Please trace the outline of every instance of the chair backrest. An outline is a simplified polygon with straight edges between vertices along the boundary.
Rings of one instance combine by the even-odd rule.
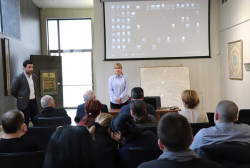
[[[148,98],[152,98],[156,103],[156,107],[161,107],[161,97],[159,96],[146,96],[145,98],[144,96],[144,101],[146,97],[146,100]],[[149,102],[149,104],[150,104],[150,103]]]
[[[158,123],[147,123],[147,125],[142,124],[138,123],[140,124],[136,124],[137,128],[141,130],[143,131],[141,132],[144,132],[148,130],[152,131],[153,132],[157,135],[157,127]]]
[[[144,97],[145,104],[146,103],[151,104],[156,110],[157,105],[156,104],[156,98],[152,97]]]
[[[49,127],[28,127],[27,132],[20,138],[27,141],[31,141],[35,142],[40,148],[42,152],[43,151],[44,155],[46,152],[46,148],[49,141],[52,135],[56,130],[57,127],[56,126],[53,126]]]
[[[215,126],[214,119],[214,112],[207,112],[207,116],[210,124],[211,126]]]
[[[2,168],[42,168],[44,160],[44,155],[41,151],[39,152],[28,152],[10,153],[0,153],[0,164]]]
[[[196,152],[199,156],[200,158],[209,160],[214,161],[220,164],[225,168],[231,168],[235,167],[240,168],[245,168],[250,167],[250,145],[248,144],[246,144],[244,145],[237,142],[228,142],[226,143],[209,145],[198,148]]]
[[[239,112],[238,121],[239,123],[243,123],[248,124],[250,125],[250,109],[241,109]]]
[[[71,118],[69,117],[39,117],[37,121],[37,126],[60,126],[67,125],[71,125]]]
[[[147,149],[138,147],[139,148],[133,148],[127,149],[128,151],[129,162],[128,163],[128,168],[137,168],[141,163],[157,159],[162,153],[162,151],[160,149],[158,150]]]
[[[107,149],[102,149],[99,153],[98,151],[97,157],[98,155],[97,160],[98,160],[97,162],[97,166],[95,167],[100,168],[115,168],[115,150],[111,148],[105,148]]]
[[[193,135],[194,136],[198,133],[200,129],[205,128],[206,128],[210,127],[210,123],[190,123],[191,127],[192,127]]]

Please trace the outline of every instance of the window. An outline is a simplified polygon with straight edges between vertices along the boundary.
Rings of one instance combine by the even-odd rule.
[[[92,66],[93,62],[92,53],[92,34],[91,19],[50,19],[47,21],[48,29],[48,51],[51,56],[62,56],[62,66],[63,88],[63,100],[65,108],[74,108],[83,102],[83,93],[87,90],[93,90],[93,70]]]

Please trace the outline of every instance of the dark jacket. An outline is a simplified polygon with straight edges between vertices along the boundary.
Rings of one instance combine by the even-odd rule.
[[[157,119],[157,117],[155,109],[152,105],[145,103],[146,104],[146,108],[147,114],[151,114],[152,115]],[[125,105],[120,109],[120,113],[126,113],[130,115],[130,104],[126,105]]]
[[[137,167],[140,168],[223,168],[222,166],[217,163],[211,161],[200,159],[195,159],[190,161],[184,162],[179,162],[165,159],[163,160],[155,160],[143,163]]]
[[[85,116],[86,115],[85,108],[85,104],[87,103],[84,103],[78,106],[75,118],[75,122],[78,123],[80,122],[81,118]],[[102,103],[103,108],[102,109],[102,113],[108,113],[108,110],[107,105],[103,104]]]
[[[132,148],[136,148],[139,147],[147,149],[157,150],[159,149],[158,144],[158,139],[156,135],[151,131],[145,131],[145,132],[139,135],[126,139],[125,140],[123,143],[124,143],[124,145],[123,147],[119,149],[118,153],[119,157],[119,159],[122,165],[126,167],[127,166],[130,159],[129,158],[129,153],[128,149]]]
[[[0,141],[0,153],[8,153],[23,152],[40,151],[41,151],[38,145],[36,144],[32,141],[25,141],[19,138],[5,139],[2,138]]]
[[[227,143],[208,145],[207,145],[197,149],[196,152],[199,157],[204,159],[216,162],[220,164],[225,168],[233,168],[250,167],[250,144],[241,144],[237,142],[227,142]]]
[[[153,115],[148,114],[148,115],[151,120],[151,122],[141,123],[136,123],[137,128],[143,131],[144,132],[148,130],[152,131],[153,132],[157,135],[157,131],[158,121]]]
[[[17,97],[17,108],[20,109],[25,109],[28,105],[29,101],[30,91],[29,85],[26,77],[24,73],[24,72],[20,74],[16,76],[15,76],[11,84],[11,95],[13,95],[16,99]],[[34,74],[32,74],[32,77],[34,85],[35,94],[36,96],[36,78]]]
[[[55,109],[52,107],[45,107],[47,108],[43,108],[43,111],[35,117],[34,116],[34,120],[33,123],[35,127],[37,125],[37,121],[39,117],[70,117],[67,114],[66,110],[64,109]]]
[[[119,144],[115,140],[111,138],[107,131],[106,131],[100,127],[96,127],[95,132],[95,138],[94,142],[97,153],[96,154],[97,165],[96,168],[114,168],[118,159],[116,159],[117,145]]]
[[[95,145],[97,149],[97,150],[101,150],[105,148],[111,148],[115,150],[117,149],[117,145],[118,145],[117,141],[116,141],[113,139],[111,137],[106,131],[99,127],[100,128],[96,128],[95,133]]]

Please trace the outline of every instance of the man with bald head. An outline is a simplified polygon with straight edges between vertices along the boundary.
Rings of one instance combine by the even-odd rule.
[[[25,120],[24,115],[21,111],[17,109],[13,109],[3,114],[2,119],[3,135],[1,139],[0,140],[0,153],[6,153],[23,152],[36,151],[40,151],[40,148],[35,143],[31,142],[23,141],[20,137],[25,134],[27,130],[27,126],[24,122]]]
[[[55,109],[55,102],[52,96],[46,95],[41,98],[41,105],[43,108],[42,112],[35,117],[33,122],[34,126],[37,126],[37,121],[39,117],[70,117],[67,114],[66,110],[61,108],[62,109]]]
[[[238,117],[237,118],[238,113],[238,109],[237,105],[233,102],[231,101],[226,100],[219,102],[219,103],[216,108],[216,112],[214,114],[214,120],[215,126],[213,127],[201,129],[195,136],[192,145],[189,147],[193,150],[201,147],[207,145],[214,144],[218,144],[226,142],[232,142],[232,141],[236,142],[249,144],[250,142],[250,126],[245,124],[234,124]]]
[[[82,117],[84,117],[86,113],[85,110],[85,104],[90,100],[95,100],[96,98],[94,91],[90,90],[88,90],[83,94],[84,102],[86,102],[78,106],[76,114],[75,121],[77,123],[79,123]],[[108,113],[108,110],[107,105],[103,104],[102,105],[102,113]]]

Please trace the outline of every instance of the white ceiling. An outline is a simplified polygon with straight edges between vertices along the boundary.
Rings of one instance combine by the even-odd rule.
[[[40,8],[93,8],[93,0],[31,0]]]

